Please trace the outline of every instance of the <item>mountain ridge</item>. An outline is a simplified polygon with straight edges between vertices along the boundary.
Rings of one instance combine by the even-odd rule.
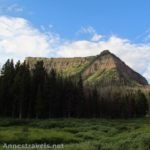
[[[127,65],[118,57],[112,53],[108,50],[103,50],[99,55],[95,56],[84,57],[64,58],[52,58],[32,57],[28,57],[24,60],[28,63],[30,68],[32,69],[37,61],[43,61],[45,67],[47,71],[49,71],[53,68],[61,72],[65,75],[70,76],[75,76],[81,73],[84,83],[87,84],[99,86],[98,85],[111,85],[115,84],[120,85],[118,84],[125,85],[148,85],[148,83],[146,79],[141,75],[132,69]]]

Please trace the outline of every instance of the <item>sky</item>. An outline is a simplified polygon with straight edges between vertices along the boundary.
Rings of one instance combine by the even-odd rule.
[[[108,49],[113,53],[120,57],[125,63],[145,77],[146,77],[150,84],[150,18],[149,20],[150,12],[150,0],[76,0],[0,0],[0,64],[2,64],[9,58],[13,58],[15,61],[24,59],[29,56],[36,57],[77,57],[95,55],[99,54],[102,50]]]

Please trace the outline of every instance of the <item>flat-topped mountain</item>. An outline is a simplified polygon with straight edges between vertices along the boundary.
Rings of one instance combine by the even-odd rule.
[[[35,63],[38,61],[43,61],[45,67],[47,71],[49,71],[53,68],[57,70],[55,71],[62,72],[64,75],[69,76],[76,76],[81,75],[85,84],[96,85],[96,86],[101,85],[114,85],[112,84],[121,85],[148,85],[148,83],[146,79],[138,73],[133,70],[128,66],[121,60],[116,56],[109,51],[105,50],[96,56],[85,57],[65,58],[52,58],[32,57],[28,57],[24,60],[28,63],[31,69],[34,68]]]

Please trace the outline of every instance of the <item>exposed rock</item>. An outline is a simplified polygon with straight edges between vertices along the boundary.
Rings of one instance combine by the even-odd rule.
[[[69,76],[81,74],[83,78],[85,84],[98,85],[96,86],[102,85],[115,84],[136,85],[147,85],[148,83],[146,79],[138,73],[134,71],[116,56],[113,54],[108,50],[104,50],[100,55],[87,57],[66,58],[36,58],[30,57],[26,58],[25,62],[29,63],[30,68],[32,69],[37,61],[41,61],[41,59],[44,63],[45,68],[49,71],[53,68],[54,68],[58,71],[63,73],[65,75],[69,75]]]

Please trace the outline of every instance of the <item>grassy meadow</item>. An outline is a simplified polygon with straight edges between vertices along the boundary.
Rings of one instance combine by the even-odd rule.
[[[22,120],[0,119],[0,138],[1,150],[2,148],[3,143],[14,143],[18,144],[25,143],[37,143],[60,144],[64,143],[64,150],[150,150],[150,118],[141,118],[137,119],[133,119],[121,120],[113,119],[115,120],[109,119],[62,119],[40,120]]]

